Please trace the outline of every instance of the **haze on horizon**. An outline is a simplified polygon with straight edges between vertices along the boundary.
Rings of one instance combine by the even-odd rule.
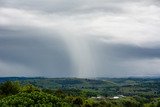
[[[0,0],[0,77],[9,76],[30,76],[59,77],[117,77],[140,76],[160,76],[160,0]]]

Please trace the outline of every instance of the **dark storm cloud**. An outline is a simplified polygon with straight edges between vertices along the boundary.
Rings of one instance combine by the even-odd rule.
[[[160,56],[160,45],[159,45],[155,47],[139,46],[135,44],[124,43],[120,42],[119,43],[111,42],[114,38],[115,37],[109,36],[106,37],[102,36],[99,37],[93,36],[92,37],[90,40],[90,46],[92,49],[93,50],[101,54],[101,55],[98,56],[103,56],[115,59],[123,60],[142,59],[151,59],[158,58],[159,60]],[[100,40],[103,39],[102,38],[106,40],[104,41]],[[153,42],[152,44],[154,44]]]
[[[159,58],[160,60],[160,48],[158,47],[142,47],[135,45],[131,44],[115,43],[109,43],[97,41],[97,39],[95,40],[91,39],[93,40],[91,44],[93,56],[96,60],[98,67],[97,65],[96,71],[98,71],[98,73],[95,73],[99,76],[103,76],[106,75],[110,77],[119,77],[138,76],[152,76],[159,75],[158,67],[160,63]],[[109,41],[112,38],[108,38]]]
[[[70,76],[91,76],[95,71],[95,76],[115,76],[113,77],[136,75],[160,74],[159,70],[160,58],[160,45],[159,43],[160,39],[159,35],[160,27],[159,19],[160,15],[159,0],[80,0],[0,0],[0,72],[2,76],[43,76],[55,77]]]
[[[141,59],[146,58],[150,58],[148,59],[152,58],[150,59],[155,58],[160,58],[160,49],[159,47],[155,48],[140,47],[135,45],[118,44],[117,44],[109,44],[105,47],[104,45],[104,49],[106,49],[106,52],[110,53],[112,55],[116,56],[120,58],[132,58],[130,59],[135,58],[133,59],[137,58],[139,59],[143,58]]]
[[[59,76],[61,77],[66,76],[70,76],[70,72],[72,71],[71,66],[72,66],[67,52],[65,48],[65,46],[62,41],[55,37],[51,42],[48,40],[42,37],[44,35],[42,34],[36,34],[36,31],[7,31],[3,30],[3,33],[0,34],[0,60],[3,61],[11,63],[21,64],[25,65],[25,66],[33,69],[37,71],[37,75],[41,76],[45,76],[50,77],[50,75],[55,76]],[[35,35],[42,36],[36,39]],[[29,74],[29,76],[32,76],[32,74]],[[28,32],[33,32],[31,33],[26,33]],[[22,76],[20,75],[22,74],[18,75],[16,76]]]

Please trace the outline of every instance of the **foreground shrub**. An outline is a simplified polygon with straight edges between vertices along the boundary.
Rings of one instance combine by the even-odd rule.
[[[19,93],[20,89],[20,85],[19,82],[16,82],[9,81],[2,83],[0,86],[0,94],[3,95],[11,95]]]
[[[31,106],[36,107],[69,107],[69,104],[65,102],[63,102],[58,98],[52,95],[41,92],[33,92],[29,93],[20,93],[16,95],[9,96],[0,100],[0,107],[3,106],[1,107],[9,106],[16,107],[20,106],[25,107],[33,107]]]

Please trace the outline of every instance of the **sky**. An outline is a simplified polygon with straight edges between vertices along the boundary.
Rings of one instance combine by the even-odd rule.
[[[160,4],[160,0],[0,0],[0,77],[17,76],[34,77],[38,76],[47,77],[110,77],[155,76],[160,76]]]

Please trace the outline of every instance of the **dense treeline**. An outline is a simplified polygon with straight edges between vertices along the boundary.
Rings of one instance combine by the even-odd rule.
[[[156,98],[152,98],[154,99],[148,101],[146,98],[140,96],[124,97],[116,99],[113,99],[109,97],[104,97],[98,98],[96,97],[92,98],[91,93],[89,98],[88,93],[84,91],[80,90],[73,89],[67,90],[63,90],[59,89],[55,90],[48,89],[38,88],[30,84],[24,85],[22,85],[18,82],[6,81],[8,82],[5,82],[0,84],[0,107],[160,107],[160,99]]]
[[[150,100],[154,97],[159,97],[160,95],[160,78],[96,78],[92,79],[74,78],[34,78],[16,77],[9,77],[7,78],[3,77],[5,78],[0,78],[0,83],[1,83],[8,80],[13,81],[18,81],[22,84],[24,85],[28,84],[32,84],[37,87],[45,89],[60,89],[69,93],[67,94],[75,94],[79,95],[84,94],[88,95],[85,97],[98,96],[96,95],[107,96],[123,95],[126,96],[140,96],[146,98],[146,100]],[[68,91],[72,90],[74,91],[70,92]]]

